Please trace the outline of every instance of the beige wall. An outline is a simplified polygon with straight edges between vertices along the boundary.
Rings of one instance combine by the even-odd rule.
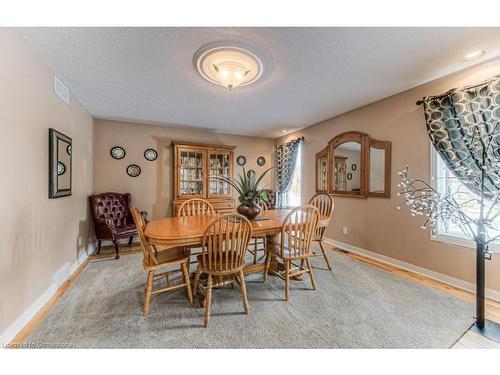
[[[69,106],[55,94],[53,88],[53,73],[26,41],[11,29],[0,29],[0,101],[1,105],[0,118],[1,129],[0,146],[1,166],[0,206],[0,335],[53,284],[55,274],[73,264],[84,254],[88,244],[89,220],[87,197],[93,190],[93,118],[78,101],[76,97],[71,96]],[[48,200],[48,127],[53,127],[73,139],[73,196]]]
[[[307,201],[314,193],[315,169],[315,153],[324,148],[329,139],[345,131],[356,130],[368,133],[373,138],[392,141],[391,199],[378,198],[360,199],[341,197],[336,197],[335,204],[334,220],[327,232],[328,237],[460,279],[473,282],[475,275],[475,253],[471,249],[453,246],[430,240],[429,232],[420,229],[420,220],[411,216],[407,210],[398,211],[395,207],[402,201],[396,194],[398,181],[397,172],[409,164],[412,176],[430,180],[430,156],[429,139],[426,131],[423,110],[414,103],[424,96],[438,94],[458,86],[476,83],[500,73],[500,58],[443,78],[312,126],[282,138],[278,142],[299,136],[304,136],[304,172],[303,201]],[[491,261],[487,261],[486,278],[487,287],[500,291],[500,254],[496,254]],[[342,226],[348,226],[348,235],[342,235]]]
[[[154,218],[163,217],[171,214],[172,192],[172,178],[173,153],[170,144],[172,140],[179,140],[215,144],[221,144],[238,146],[235,150],[235,160],[238,155],[243,155],[247,158],[246,170],[254,169],[258,175],[271,166],[271,154],[274,142],[269,139],[238,136],[160,126],[101,120],[95,120],[94,136],[95,140],[95,152],[94,156],[95,166],[95,192],[100,193],[108,191],[123,192],[131,192],[133,199],[133,204],[139,208],[148,211],[149,215]],[[110,149],[116,145],[121,145],[126,151],[126,158],[119,160],[113,159],[110,155]],[[142,168],[141,176],[135,178],[129,177],[126,173],[126,167],[133,162]],[[146,148],[155,148],[158,152],[158,159],[153,162],[145,160],[143,154]],[[266,164],[262,167],[257,165],[256,160],[258,156],[265,156]],[[270,184],[271,178],[270,174],[264,179],[264,184]],[[235,164],[235,172],[241,169]]]

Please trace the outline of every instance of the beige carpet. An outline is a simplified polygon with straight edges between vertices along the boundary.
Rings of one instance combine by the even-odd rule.
[[[318,290],[312,291],[308,277],[304,282],[291,282],[290,303],[284,302],[283,281],[271,276],[267,284],[262,284],[260,273],[246,278],[251,314],[244,316],[240,290],[227,288],[214,290],[211,324],[208,329],[203,328],[203,311],[198,304],[188,304],[184,290],[153,296],[149,316],[144,318],[142,314],[145,274],[141,266],[142,254],[125,255],[120,260],[98,261],[91,263],[29,338],[28,342],[46,346],[82,348],[448,348],[471,326],[474,310],[473,305],[449,295],[358,261],[336,252],[329,252],[334,271],[328,272],[320,258],[314,259]]]

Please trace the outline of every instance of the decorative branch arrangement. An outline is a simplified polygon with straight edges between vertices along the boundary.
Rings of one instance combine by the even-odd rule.
[[[469,151],[466,157],[454,159],[454,166],[451,170],[460,183],[458,188],[453,190],[449,185],[446,192],[440,193],[423,180],[411,178],[408,173],[408,166],[398,174],[401,178],[399,195],[403,195],[406,199],[404,203],[409,206],[413,216],[420,215],[426,217],[423,229],[430,225],[433,235],[437,232],[438,222],[447,225],[451,223],[456,224],[467,237],[486,246],[499,239],[500,235],[492,237],[488,234],[499,230],[494,224],[494,220],[500,215],[500,190],[493,191],[500,183],[500,149],[499,145],[500,133],[500,122],[496,122],[493,127],[483,123],[470,125],[463,136],[462,141]],[[469,207],[479,207],[479,217],[471,217]],[[470,192],[474,193],[474,197],[464,201],[459,196],[464,195],[470,196]],[[470,169],[471,160],[474,164],[475,170]]]
[[[457,181],[457,184],[447,184],[443,192],[437,190],[425,181],[411,177],[407,167],[399,173],[401,180],[399,185],[400,191],[398,195],[403,195],[412,215],[425,217],[422,229],[430,228],[435,236],[439,225],[449,226],[456,225],[465,235],[476,243],[476,327],[484,333],[485,327],[485,258],[492,258],[488,248],[492,243],[500,240],[499,229],[496,222],[500,215],[500,75],[479,84],[453,89],[441,95],[422,98],[417,104],[423,104],[428,134],[435,149]]]
[[[496,193],[493,199],[485,199],[482,203],[480,197],[470,198],[470,192],[461,184],[456,190],[447,185],[446,192],[440,193],[426,182],[420,179],[410,178],[408,165],[404,170],[398,173],[401,179],[398,185],[400,189],[398,195],[405,197],[403,204],[409,206],[412,216],[422,216],[426,219],[421,228],[426,229],[430,227],[434,238],[437,233],[437,228],[440,223],[444,225],[454,224],[458,226],[466,237],[478,242],[484,235],[484,244],[487,245],[500,239],[500,235],[489,237],[490,232],[498,232],[499,228],[495,224],[495,220],[500,214],[500,192]],[[479,207],[483,214],[482,224],[483,230],[479,231],[481,224],[481,214],[477,217],[472,217],[469,213],[474,206]],[[467,200],[460,199],[460,195],[467,196]],[[401,205],[396,208],[401,209]]]
[[[482,156],[474,161],[475,167],[479,169],[479,173],[472,173],[461,160],[451,170],[460,183],[456,190],[447,185],[445,193],[438,192],[429,184],[421,179],[410,178],[408,166],[397,174],[401,177],[398,195],[403,195],[405,199],[404,204],[408,205],[413,216],[423,216],[425,221],[421,228],[426,229],[429,225],[434,237],[441,222],[445,225],[456,224],[466,236],[475,242],[477,258],[476,265],[476,325],[482,332],[485,328],[485,258],[491,259],[491,253],[488,248],[491,243],[500,239],[500,235],[491,236],[491,232],[498,233],[498,229],[493,221],[500,216],[500,191],[493,192],[485,188],[487,181],[494,187],[499,186],[499,153],[500,147],[493,151],[495,146],[493,140],[498,138],[499,132],[496,125],[494,131],[484,134],[479,127],[475,128],[472,138],[464,140],[474,153]],[[479,214],[475,217],[469,215],[470,207],[479,208]],[[469,199],[464,200],[459,197],[465,193]],[[464,161],[473,156],[472,152]],[[471,199],[470,192],[474,193]],[[494,154],[498,157],[490,157]],[[401,205],[396,208],[401,209]]]

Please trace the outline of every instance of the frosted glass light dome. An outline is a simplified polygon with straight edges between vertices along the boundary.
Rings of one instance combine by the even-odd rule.
[[[200,75],[207,80],[217,85],[223,86],[231,90],[237,87],[249,85],[258,80],[262,75],[263,69],[263,65],[260,59],[253,53],[244,48],[229,44],[216,46],[212,45],[206,46],[197,51],[194,57],[194,64]]]

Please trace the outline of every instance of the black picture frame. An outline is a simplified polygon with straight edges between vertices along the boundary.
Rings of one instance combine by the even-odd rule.
[[[357,169],[357,165],[356,164],[352,164],[351,167],[351,169],[352,171],[356,171]]]
[[[266,160],[263,156],[259,156],[256,161],[258,162],[256,163],[260,166],[264,166],[266,161]]]
[[[144,158],[149,161],[154,161],[157,159],[158,155],[157,151],[151,148],[149,148],[144,151]],[[150,156],[147,155],[149,154]]]
[[[59,176],[63,175],[66,171],[66,167],[64,163],[59,161],[57,163],[57,175]]]
[[[67,152],[68,148],[71,149],[72,143],[72,139],[60,132],[52,128],[49,128],[49,161],[48,196],[51,199],[64,197],[72,195],[72,153]],[[64,175],[68,176],[69,173],[69,188],[59,188],[59,177]],[[60,159],[63,153],[67,155],[69,162],[63,163]],[[59,149],[59,144],[60,142],[68,144],[63,149]],[[62,173],[58,173],[58,164],[64,166]]]
[[[138,177],[141,173],[142,172],[140,167],[136,164],[131,164],[127,166],[126,171],[127,175],[131,177]],[[132,169],[136,169],[137,171],[137,173],[136,174],[132,173]]]
[[[256,173],[255,170],[251,169],[247,171],[247,176],[249,179],[253,177],[255,177]]]
[[[120,160],[126,157],[126,152],[124,148],[120,146],[115,146],[110,149],[110,154],[113,159]],[[115,156],[114,151],[117,150],[121,150],[123,153],[124,154],[120,157]]]
[[[242,155],[241,155],[239,156],[238,156],[236,160],[238,165],[240,166],[244,166],[246,163],[246,157]]]
[[[347,180],[352,180],[352,173],[348,172],[346,176]]]

